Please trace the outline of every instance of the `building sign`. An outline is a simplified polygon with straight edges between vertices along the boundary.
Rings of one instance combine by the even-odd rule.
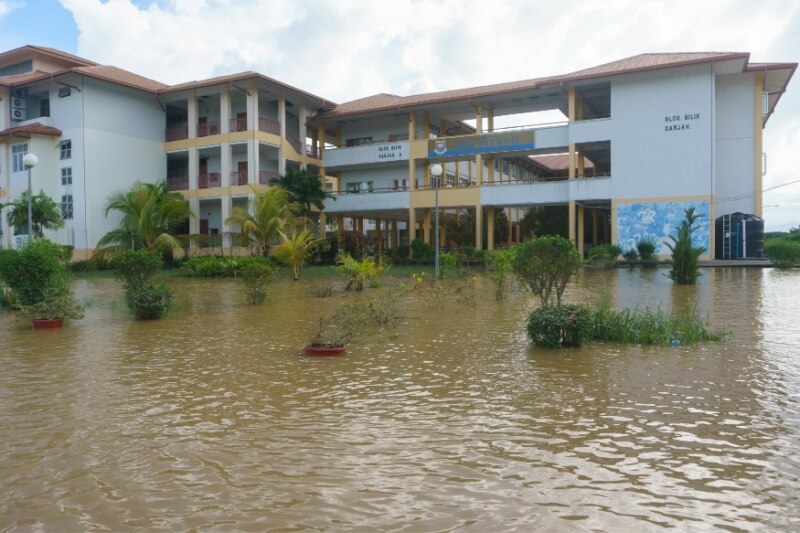
[[[428,141],[428,158],[446,157],[515,151],[532,150],[535,146],[535,130],[530,130],[499,133],[493,133],[434,139]]]
[[[408,154],[407,150],[408,144],[406,141],[401,143],[386,143],[374,145],[373,148],[376,152],[375,155],[375,159],[379,162],[398,160],[408,160]]]
[[[668,115],[664,117],[664,132],[676,132],[690,129],[692,121],[699,120],[700,118],[700,113],[687,113],[683,114]]]

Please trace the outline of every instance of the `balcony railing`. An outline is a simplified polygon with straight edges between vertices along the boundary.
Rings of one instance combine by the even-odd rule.
[[[231,118],[229,121],[229,128],[230,132],[247,131],[247,117],[238,117],[236,118]]]
[[[286,138],[289,143],[298,154],[302,154],[301,144],[299,140],[290,133],[286,132]]]
[[[188,138],[188,124],[174,124],[168,126],[165,131],[165,140],[168,141],[182,140]]]
[[[259,171],[258,180],[259,184],[264,185],[268,185],[271,179],[280,177],[280,173],[272,171]]]
[[[267,118],[259,117],[259,130],[267,133],[271,133],[276,135],[280,135],[280,122]]]
[[[244,171],[232,171],[230,175],[231,181],[231,185],[248,185],[248,173]]]
[[[213,172],[215,173],[199,174],[198,179],[198,185],[200,189],[209,188],[221,187],[221,174],[217,172]]]
[[[169,189],[174,191],[179,190],[189,190],[189,179],[187,175],[182,177],[168,177],[166,181]]]
[[[306,147],[306,154],[310,156],[315,158],[319,158],[318,150],[317,149],[317,145],[313,144],[307,144]]]
[[[216,135],[220,133],[220,121],[214,121],[212,122],[198,123],[197,128],[197,136],[200,137],[208,136],[212,135]]]

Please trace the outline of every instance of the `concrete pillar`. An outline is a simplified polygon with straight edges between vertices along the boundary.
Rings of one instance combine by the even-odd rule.
[[[410,191],[416,190],[416,160],[409,155],[408,170],[408,186]],[[409,142],[416,140],[416,117],[414,112],[409,112],[408,117],[408,132]]]
[[[569,201],[568,208],[569,234],[569,239],[576,243],[576,226],[575,222],[576,214],[576,205],[574,201]]]
[[[198,188],[199,159],[198,149],[192,146],[188,151],[188,155],[189,189],[194,190]]]
[[[585,230],[585,208],[582,206],[577,206],[577,213],[578,217],[577,226],[577,248],[582,259],[584,254]]]
[[[487,210],[487,250],[494,250],[494,230],[495,216],[495,212],[494,208],[490,207]]]
[[[326,236],[327,217],[325,212],[323,211],[319,213],[319,236],[323,238]]]
[[[479,187],[481,186],[483,181],[483,162],[481,153],[475,156],[476,174],[476,181]],[[479,134],[483,133],[483,109],[481,103],[475,105],[476,113],[476,133]]]
[[[494,131],[494,111],[493,106],[488,107],[487,126],[487,131],[490,132],[490,133]]]
[[[223,233],[227,233],[232,231],[232,226],[225,222],[230,216],[232,208],[232,199],[230,195],[226,195],[221,198],[221,213],[222,229]],[[223,246],[230,247],[231,244],[223,236]]]
[[[582,147],[577,149],[577,177],[584,178],[586,177],[584,165],[584,151]]]
[[[255,139],[249,139],[247,144],[248,158],[248,175],[247,179],[249,184],[258,184],[258,179],[260,164],[260,157],[259,142]]]
[[[286,171],[286,163],[284,146],[285,142],[282,140],[286,138],[286,102],[284,94],[280,94],[278,101],[278,118],[280,130],[281,143],[278,148],[278,172],[280,175],[284,175]]]
[[[253,131],[258,129],[259,103],[259,94],[257,85],[253,79],[247,82],[247,131]]]
[[[518,229],[519,225],[519,221],[518,214],[516,209],[510,208],[512,209],[508,209],[507,216],[509,225],[508,228],[507,241],[507,245],[510,246],[513,244],[513,240],[515,224],[514,219],[517,214],[517,220],[516,225]]]
[[[427,244],[431,243],[431,209],[424,209],[423,214],[423,241]]]
[[[227,143],[223,143],[220,147],[220,162],[221,184],[223,187],[230,186],[232,182],[231,177],[232,170],[231,159],[231,146]]]
[[[591,209],[592,227],[592,244],[597,246],[598,242],[598,213],[596,209]]]
[[[230,132],[230,121],[231,109],[229,88],[228,85],[221,87],[219,96],[220,106],[220,131],[222,134],[226,134]]]
[[[616,200],[612,199],[611,202],[610,228],[610,240],[611,244],[618,244],[617,239],[617,204]]]
[[[194,216],[189,218],[189,234],[199,234],[200,228],[200,217],[201,219],[199,199],[197,198],[190,198],[188,201],[190,209]]]
[[[429,113],[425,112],[423,116],[423,130],[422,134],[424,139],[429,139],[430,137],[430,120]]]
[[[193,89],[187,92],[187,111],[188,133],[188,138],[195,138],[197,135],[198,111],[198,105],[196,93]]]
[[[299,154],[301,158],[305,155],[305,147],[307,134],[306,117],[306,110],[303,105],[299,105],[298,113],[299,133],[298,139],[300,144],[300,152]],[[301,168],[306,169],[306,163],[301,163]]]
[[[415,239],[416,225],[416,209],[413,207],[409,207],[409,216],[407,226],[407,243],[410,247],[411,242]],[[409,251],[409,259],[411,256],[410,249]]]
[[[477,250],[483,250],[482,231],[482,207],[479,205],[475,205],[475,246]]]
[[[336,220],[337,230],[340,234],[341,233],[345,231],[344,215],[337,215]]]
[[[494,183],[495,179],[495,173],[494,164],[495,160],[494,156],[487,156],[488,183]]]
[[[569,172],[568,176],[570,180],[574,180],[576,176],[575,153],[575,144],[570,143],[568,148],[569,154],[568,158]]]
[[[398,221],[394,218],[391,222],[391,246],[395,248],[399,246],[399,228]]]
[[[568,118],[569,122],[574,122],[576,119],[575,91],[574,87],[569,87],[567,92],[568,100]]]

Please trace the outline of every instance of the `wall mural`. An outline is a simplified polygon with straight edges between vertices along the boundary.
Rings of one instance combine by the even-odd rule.
[[[663,242],[672,242],[668,236],[677,234],[675,227],[681,223],[687,208],[694,207],[696,212],[702,216],[695,224],[697,228],[693,235],[693,246],[701,246],[710,249],[710,230],[711,226],[709,201],[685,201],[683,202],[658,202],[623,204],[617,205],[617,243],[623,250],[634,249],[639,240],[646,237],[652,238],[656,243],[656,253],[669,254],[669,249]]]

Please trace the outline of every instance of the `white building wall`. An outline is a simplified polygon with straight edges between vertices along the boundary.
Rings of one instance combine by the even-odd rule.
[[[373,142],[383,141],[388,140],[390,135],[395,135],[402,136],[408,134],[408,121],[407,117],[404,113],[403,116],[395,117],[381,117],[373,119],[347,123],[342,126],[342,131],[341,136],[343,145],[346,145],[347,140],[364,137],[372,137]]]
[[[710,64],[697,67],[665,70],[614,79],[611,83],[611,119],[608,123],[611,146],[611,172],[613,179],[613,196],[618,199],[628,199],[708,195],[712,194],[713,76]]]
[[[408,172],[408,164],[404,165],[375,167],[366,169],[356,169],[343,172],[342,179],[342,188],[347,191],[347,184],[361,182],[374,182],[374,189],[391,189],[393,185],[393,180],[407,178]]]
[[[755,159],[761,155],[754,153],[755,141],[755,109],[754,80],[752,72],[717,77],[715,94],[716,102],[716,137],[716,170],[715,175],[716,216],[737,212],[755,213],[755,179],[754,175]],[[736,200],[730,199],[745,196]]]

